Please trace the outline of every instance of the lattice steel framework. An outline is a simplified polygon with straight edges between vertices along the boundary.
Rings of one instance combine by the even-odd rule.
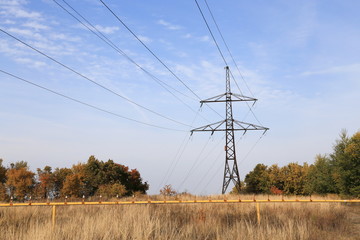
[[[257,99],[237,94],[231,92],[230,79],[230,71],[228,66],[226,66],[226,92],[217,96],[200,101],[201,104],[205,103],[222,102],[226,102],[226,119],[212,124],[207,125],[191,130],[191,134],[198,131],[208,131],[212,132],[212,134],[216,131],[226,131],[226,142],[225,149],[226,153],[223,183],[222,190],[222,194],[225,193],[231,181],[233,182],[239,192],[240,190],[240,179],[236,157],[235,136],[234,131],[244,131],[244,135],[248,130],[263,130],[265,133],[268,129],[268,128],[249,123],[238,121],[233,118],[232,102],[241,101],[252,101],[254,105]]]

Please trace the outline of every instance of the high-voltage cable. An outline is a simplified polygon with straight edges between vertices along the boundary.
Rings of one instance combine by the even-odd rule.
[[[174,129],[148,123],[124,116],[113,112],[93,105],[66,95],[58,92],[46,87],[42,86],[38,84],[25,79],[8,72],[0,69],[0,72],[7,75],[24,82],[36,87],[44,90],[67,99],[80,104],[97,110],[111,115],[131,121],[144,125],[156,128],[174,131],[176,131],[187,132],[184,130]]]
[[[194,91],[169,68],[153,51],[136,35],[117,15],[103,0],[99,0],[110,12],[131,34],[148,50],[150,54],[158,60],[174,77],[181,83],[195,96],[200,100],[202,99],[194,92]],[[210,106],[207,105],[210,109],[218,115],[221,116],[221,114],[220,114]]]
[[[137,103],[132,100],[128,98],[123,96],[120,94],[89,78],[70,67],[64,64],[52,57],[39,50],[27,43],[23,41],[11,34],[4,30],[0,28],[0,31],[19,42],[26,46],[34,51],[38,52],[40,54],[56,63],[65,68],[85,79],[90,82],[107,91],[131,103],[141,108],[158,116],[168,120],[184,126],[191,127],[190,125],[181,122],[163,115]]]

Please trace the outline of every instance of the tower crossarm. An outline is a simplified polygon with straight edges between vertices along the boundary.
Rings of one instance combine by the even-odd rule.
[[[229,97],[228,99],[226,98],[230,96],[228,96],[227,93],[225,93],[200,101],[201,104],[205,103],[220,102],[225,102],[229,101],[233,102],[238,101],[252,101],[254,102],[253,106],[255,104],[258,99],[241,95],[241,94],[232,93],[228,93],[233,97],[229,100]]]
[[[194,132],[198,132],[203,131],[212,132],[212,134],[216,131],[226,131],[229,129],[226,129],[226,120],[225,120],[210,124],[200,127],[196,128],[191,130],[191,134]],[[233,120],[234,126],[233,130],[236,131],[243,131],[258,130],[262,130],[265,132],[270,129],[265,127],[253,124],[240,121],[236,120]]]
[[[263,130],[265,132],[269,130],[269,128],[257,125],[250,123],[243,122],[241,121],[235,120],[233,121],[234,125],[234,130],[242,130],[246,131],[251,130]]]
[[[196,128],[191,130],[191,134],[192,136],[193,132],[205,131],[209,131],[213,133],[212,134],[216,131],[225,131],[225,124],[226,120],[223,120],[218,122],[210,124],[200,127]]]

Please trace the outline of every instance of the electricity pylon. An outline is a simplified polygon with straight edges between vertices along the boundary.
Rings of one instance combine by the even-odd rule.
[[[264,134],[269,128],[239,121],[233,118],[232,102],[243,101],[252,101],[254,105],[257,99],[237,94],[231,92],[230,81],[230,71],[228,66],[226,66],[226,92],[217,96],[200,101],[201,105],[204,103],[225,102],[226,104],[226,119],[218,122],[197,128],[191,130],[191,135],[193,132],[206,131],[212,132],[211,135],[216,131],[226,131],[226,142],[225,149],[226,153],[224,173],[223,183],[222,190],[222,194],[225,194],[226,191],[231,181],[232,181],[239,192],[240,192],[240,178],[236,159],[235,136],[234,131],[244,131],[244,135],[248,130],[263,130]]]

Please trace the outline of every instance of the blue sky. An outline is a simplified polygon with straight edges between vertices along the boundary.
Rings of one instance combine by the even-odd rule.
[[[258,163],[284,165],[290,162],[313,162],[316,154],[330,153],[334,142],[343,127],[351,134],[359,129],[360,50],[359,1],[322,0],[302,1],[277,0],[273,1],[208,1],[213,13],[246,83],[242,80],[217,32],[203,1],[198,1],[243,93],[259,99],[253,110],[256,116],[270,130],[259,142],[262,132],[248,133],[242,137],[238,134],[237,150],[241,179]],[[55,167],[69,167],[73,164],[86,161],[91,154],[102,160],[112,159],[139,170],[150,186],[150,193],[157,193],[164,184],[172,184],[176,190],[202,194],[220,193],[224,161],[224,140],[222,134],[196,133],[189,139],[189,127],[159,117],[100,88],[0,32],[0,69],[9,72],[32,82],[98,107],[140,121],[182,131],[172,131],[141,125],[70,101],[18,80],[0,72],[0,157],[7,163],[22,160],[27,161],[33,170],[48,165]],[[98,83],[156,112],[191,126],[196,127],[221,120],[219,116],[205,106],[197,113],[200,105],[191,92],[167,71],[111,14],[98,0],[66,1],[84,16],[123,51],[145,69],[172,88],[168,92],[133,64],[86,29],[51,0],[32,1],[28,0],[0,0],[0,28],[13,35]],[[194,1],[120,1],[109,0],[105,2],[176,75],[203,99],[225,92],[225,77],[224,64],[203,21]],[[234,103],[234,114],[237,119],[258,124],[244,103]],[[212,107],[221,114],[225,113],[224,105],[216,104]],[[239,92],[232,82],[233,92]],[[57,0],[61,5],[66,6],[62,0]]]

